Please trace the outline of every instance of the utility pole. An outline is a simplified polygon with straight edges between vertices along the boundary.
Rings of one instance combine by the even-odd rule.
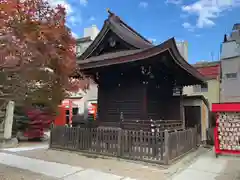
[[[215,53],[211,52],[211,61],[215,60],[214,59],[214,54]]]

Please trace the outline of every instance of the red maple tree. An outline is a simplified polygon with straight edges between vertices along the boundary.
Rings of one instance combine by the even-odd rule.
[[[65,9],[59,5],[53,9],[46,0],[0,0],[0,95],[1,105],[10,100],[20,103],[29,104],[38,103],[43,104],[54,112],[59,104],[67,95],[67,91],[82,89],[87,87],[89,81],[78,72],[80,79],[73,81],[69,77],[75,73],[77,69],[76,61],[76,57],[74,49],[76,44],[75,39],[72,37],[70,29],[65,25],[66,17]]]

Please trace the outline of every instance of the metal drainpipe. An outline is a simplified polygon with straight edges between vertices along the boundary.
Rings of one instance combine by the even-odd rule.
[[[221,101],[221,95],[222,87],[221,89],[222,79],[222,72],[221,59],[220,60],[219,74],[218,78],[219,84],[219,104]]]

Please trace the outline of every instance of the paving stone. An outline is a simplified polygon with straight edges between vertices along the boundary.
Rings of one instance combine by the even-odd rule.
[[[0,164],[0,180],[57,180],[57,178],[51,177],[36,173],[34,173],[30,171],[16,168],[7,166],[2,164]]]
[[[119,180],[123,179],[123,177],[111,174],[98,171],[90,169],[86,169],[88,170],[84,170],[73,175],[67,177],[63,179],[66,180],[79,180],[77,179],[82,180]]]
[[[59,178],[72,174],[79,171],[83,170],[83,168],[79,167],[69,166],[71,165],[57,163],[53,162],[48,162],[43,160],[35,159],[24,157],[19,156],[11,154],[3,153],[0,152],[0,163],[5,165],[17,168],[22,168],[20,169],[28,170],[33,172],[40,173],[45,175],[54,177]]]

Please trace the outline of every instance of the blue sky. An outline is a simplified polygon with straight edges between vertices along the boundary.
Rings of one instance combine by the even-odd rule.
[[[128,24],[144,36],[149,39],[153,40],[156,45],[166,40],[171,37],[175,37],[176,40],[184,40],[188,41],[189,47],[189,62],[192,63],[203,60],[208,61],[214,60],[218,60],[219,56],[220,45],[223,39],[225,33],[230,33],[234,23],[240,23],[240,0],[48,0],[52,4],[63,4],[66,8],[68,13],[67,22],[75,36],[81,37],[83,34],[83,28],[96,24],[100,30],[104,21],[108,16],[106,9],[108,8],[123,19]]]

